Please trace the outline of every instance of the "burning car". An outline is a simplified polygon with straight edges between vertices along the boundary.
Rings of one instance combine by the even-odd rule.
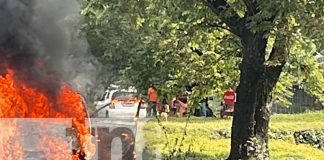
[[[63,76],[69,67],[63,67],[63,64],[71,64],[71,62],[62,62],[71,56],[70,47],[71,32],[66,21],[68,16],[78,14],[78,12],[70,13],[78,10],[77,2],[72,0],[54,1],[50,1],[34,0],[30,1],[18,0],[11,0],[9,1],[1,1],[0,20],[1,25],[0,32],[0,126],[4,131],[0,133],[0,160],[48,159],[69,159],[70,156],[73,160],[84,159],[90,159],[94,153],[95,149],[91,142],[92,137],[90,133],[90,127],[87,120],[88,116],[85,104],[82,97],[68,82],[70,79]],[[70,123],[78,144],[73,151],[67,142],[58,137],[54,134],[52,129],[44,119],[50,120],[52,125],[62,126],[69,125],[61,119],[67,119]],[[37,129],[38,133],[34,133],[35,130],[26,130],[20,127],[22,124],[31,125],[31,123],[24,123],[25,120],[32,123]],[[40,137],[35,140],[31,137]]]
[[[75,159],[89,151],[87,145],[91,140],[90,129],[86,121],[88,116],[82,97],[78,93],[74,91],[64,82],[60,82],[57,92],[45,92],[44,88],[37,88],[40,86],[33,86],[18,80],[16,74],[19,73],[9,66],[4,65],[0,65],[1,69],[5,68],[5,70],[0,77],[0,118],[30,118],[34,119],[45,118],[67,118],[72,120],[72,126],[75,131],[75,135],[80,145],[80,150],[75,152]],[[14,120],[13,123],[0,122],[0,126],[9,130],[13,130],[16,132],[2,132],[0,138],[0,153],[8,153],[8,155],[4,154],[0,155],[0,160],[5,158],[1,156],[9,156],[10,154],[14,154],[16,159],[23,159],[24,154],[16,154],[21,147],[19,142],[14,146],[10,143],[10,139],[20,139],[18,137],[23,134],[17,124]],[[44,146],[45,155],[51,155],[51,157],[61,157],[68,156],[61,153],[59,154],[54,154],[51,150],[45,149],[49,147],[58,148],[66,148],[66,143],[49,143]],[[48,137],[46,138],[55,140],[54,136],[43,134]],[[47,143],[49,140],[40,141],[40,143]],[[35,80],[31,77],[29,83]],[[44,125],[40,120],[39,124],[40,126]],[[1,59],[2,64],[6,64]],[[18,152],[24,153],[24,151],[22,150]]]

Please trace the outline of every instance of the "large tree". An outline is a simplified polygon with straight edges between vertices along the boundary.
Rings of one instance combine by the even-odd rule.
[[[268,129],[270,117],[270,102],[274,99],[284,102],[287,95],[291,94],[290,87],[294,84],[303,84],[308,92],[316,96],[320,101],[324,102],[323,90],[324,86],[324,73],[314,57],[314,53],[321,53],[323,30],[324,2],[320,0],[297,0],[293,1],[271,0],[189,0],[185,1],[177,0],[170,1],[160,0],[132,1],[123,0],[106,2],[97,0],[87,4],[97,11],[101,11],[100,17],[109,17],[116,15],[126,18],[138,36],[139,43],[132,47],[132,55],[124,73],[130,82],[143,89],[150,83],[155,82],[159,84],[163,91],[167,92],[194,82],[194,97],[201,98],[215,89],[219,92],[231,85],[235,86],[235,81],[239,81],[236,91],[238,95],[232,127],[231,148],[229,159],[269,159],[268,142]],[[106,6],[116,6],[122,10],[110,9]]]
[[[229,3],[223,0],[219,0],[211,1],[205,0],[204,3],[211,8],[218,17],[231,28],[233,34],[237,35],[241,39],[242,47],[243,59],[240,65],[240,83],[237,88],[238,98],[235,108],[235,113],[232,126],[231,151],[228,159],[269,159],[268,142],[268,129],[270,117],[270,111],[271,93],[276,84],[283,69],[288,60],[288,57],[290,53],[289,48],[295,37],[294,33],[304,35],[298,31],[296,26],[300,25],[304,27],[300,22],[308,21],[308,19],[301,19],[297,23],[292,21],[296,19],[295,16],[306,18],[316,17],[321,11],[312,10],[316,6],[311,6],[314,1],[276,2],[272,1],[266,2],[247,0],[243,1],[245,6],[244,14],[241,16],[231,8]],[[271,32],[275,32],[274,37],[275,38],[273,46],[269,55],[266,54],[266,50],[269,43]],[[226,16],[225,12],[233,12]],[[316,4],[321,6],[324,4]]]
[[[238,98],[235,107],[234,120],[233,118],[231,141],[231,151],[228,159],[269,159],[268,142],[268,129],[270,117],[270,103],[272,99],[271,94],[286,64],[292,54],[291,51],[295,42],[304,39],[311,39],[315,41],[321,38],[309,33],[311,29],[322,33],[319,19],[323,19],[323,2],[321,1],[267,1],[249,0],[237,1],[213,0],[202,0],[230,29],[232,33],[239,37],[242,45],[242,62],[240,65],[240,83],[237,89]],[[267,50],[270,46],[271,51],[267,55]],[[323,80],[323,75],[319,75],[319,79]]]

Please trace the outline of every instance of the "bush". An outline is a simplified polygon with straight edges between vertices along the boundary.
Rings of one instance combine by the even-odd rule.
[[[316,148],[323,150],[324,150],[324,130],[317,131],[315,130],[306,130],[302,131],[294,132],[294,137],[296,144],[309,144]]]

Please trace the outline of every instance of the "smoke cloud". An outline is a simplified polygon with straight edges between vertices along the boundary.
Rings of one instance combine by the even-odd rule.
[[[54,92],[61,81],[48,78],[52,75],[70,83],[76,89],[85,95],[88,88],[92,86],[100,65],[97,60],[93,57],[89,51],[87,42],[78,27],[81,19],[79,12],[81,8],[80,4],[75,0],[0,0],[0,75],[4,73],[4,68],[9,67],[14,69],[17,74],[16,78],[25,82],[43,89],[46,88],[45,92]],[[33,77],[34,81],[24,76]]]

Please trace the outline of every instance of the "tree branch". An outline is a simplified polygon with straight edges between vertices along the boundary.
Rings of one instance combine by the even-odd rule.
[[[284,65],[286,62],[289,52],[287,48],[288,48],[287,44],[289,44],[289,38],[285,37],[283,36],[285,35],[280,35],[282,36],[277,36],[274,44],[273,45],[272,51],[271,51],[268,59],[266,60],[265,65],[269,67],[272,66],[277,66]]]
[[[247,17],[251,17],[259,13],[262,8],[257,8],[259,7],[257,1],[255,0],[243,0],[245,5],[247,9],[247,11],[244,16],[245,21],[247,21],[244,23],[248,23],[252,20]],[[261,23],[270,22],[268,23],[273,23],[278,16],[282,16],[282,12],[277,11],[279,10],[274,9],[272,10],[271,11],[271,16],[267,18],[263,18],[263,19]],[[263,35],[269,34],[270,32],[270,30],[265,30],[261,32],[259,32]],[[261,22],[257,22],[258,25]]]
[[[232,10],[230,15],[227,15],[226,12],[229,12],[231,9],[228,3],[224,0],[202,0],[202,2],[212,10],[227,26],[231,29],[232,33],[237,35],[239,36],[241,35],[241,31],[245,28],[244,21],[238,14],[233,11]]]
[[[198,56],[202,56],[204,54],[201,50],[191,47],[189,48],[193,51],[191,52],[195,52]]]
[[[229,28],[225,26],[223,26],[223,25],[216,22],[212,23],[210,23],[204,24],[208,27],[214,27],[223,29],[233,33],[233,32],[234,31]]]
[[[221,56],[217,59],[216,60],[214,63],[216,64],[226,56],[230,56],[231,55],[236,57],[240,57],[241,59],[242,55],[238,55],[230,54],[228,55],[221,53],[218,52],[218,53],[214,51],[215,54],[220,54]],[[204,52],[199,49],[191,47],[189,48],[193,51],[191,52],[195,52],[198,56],[200,56],[204,55]],[[231,53],[235,53],[237,52],[233,52]]]
[[[249,16],[252,15],[256,14],[258,12],[257,7],[257,5],[255,1],[251,0],[243,0],[248,12],[247,12]]]

